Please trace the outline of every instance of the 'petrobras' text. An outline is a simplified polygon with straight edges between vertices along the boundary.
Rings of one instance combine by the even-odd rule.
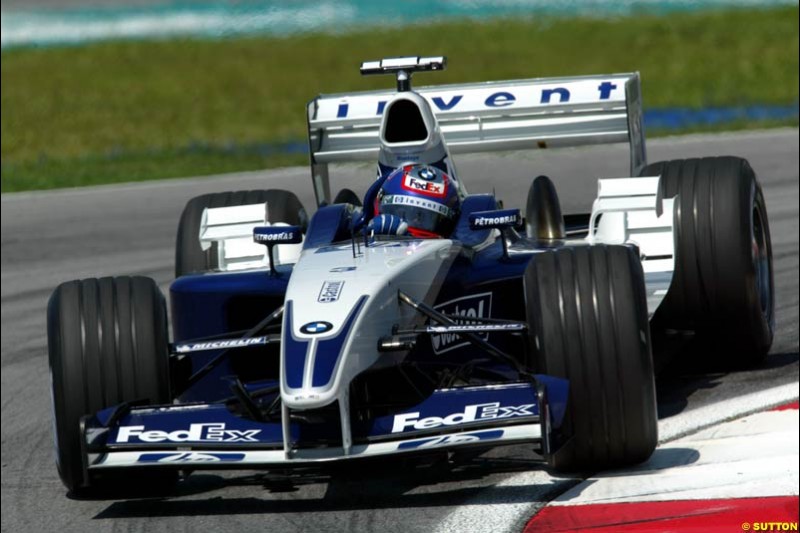
[[[283,231],[279,233],[254,233],[254,240],[258,242],[291,242],[297,239],[297,235],[293,232]]]
[[[518,219],[517,215],[505,215],[507,216],[489,217],[479,217],[475,218],[473,224],[476,226],[490,226],[495,225],[516,224]]]

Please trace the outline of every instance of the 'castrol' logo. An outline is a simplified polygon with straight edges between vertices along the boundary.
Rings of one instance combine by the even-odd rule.
[[[455,321],[460,325],[469,324],[472,320],[491,317],[492,292],[487,292],[458,298],[436,305],[435,309],[445,314],[462,317]],[[434,353],[439,354],[470,344],[463,337],[454,333],[443,333],[430,336]],[[488,338],[488,333],[477,334],[486,341]]]

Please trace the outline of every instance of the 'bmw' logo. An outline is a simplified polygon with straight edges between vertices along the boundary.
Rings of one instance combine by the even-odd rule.
[[[305,334],[317,334],[324,333],[331,330],[334,327],[331,323],[323,321],[318,321],[314,322],[311,322],[304,325],[300,328],[300,331]]]
[[[419,171],[419,177],[423,179],[428,181],[433,180],[437,177],[435,173],[432,169],[428,168],[424,168]]]

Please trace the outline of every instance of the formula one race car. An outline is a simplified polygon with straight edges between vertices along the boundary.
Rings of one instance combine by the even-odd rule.
[[[279,189],[208,194],[190,200],[177,228],[176,279],[170,289],[173,341],[169,343],[166,304],[155,282],[140,276],[67,281],[55,290],[48,307],[48,338],[59,474],[71,491],[142,479],[174,480],[180,471],[222,468],[287,468],[375,458],[453,452],[529,442],[551,467],[561,470],[603,469],[646,461],[658,443],[653,353],[679,338],[711,339],[732,365],[758,364],[770,349],[774,324],[772,262],[766,208],[755,174],[745,159],[726,157],[646,163],[638,74],[524,80],[410,89],[413,72],[444,69],[446,59],[410,57],[363,63],[362,74],[395,73],[396,91],[317,96],[307,107],[312,178],[318,206],[310,220],[295,194]],[[468,194],[454,167],[450,152],[513,150],[623,141],[630,143],[631,178],[601,179],[591,213],[562,215],[553,183],[544,176],[533,179],[524,209],[505,209],[492,194]],[[365,199],[346,189],[332,199],[328,163],[378,158],[378,180],[365,179]],[[437,234],[410,215],[415,209],[427,220],[449,220],[449,227]]]

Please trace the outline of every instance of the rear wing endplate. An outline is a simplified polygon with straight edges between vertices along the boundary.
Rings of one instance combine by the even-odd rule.
[[[639,73],[624,73],[607,75],[538,79],[424,87],[413,89],[427,99],[436,117],[450,153],[537,149],[607,143],[629,142],[631,175],[635,176],[646,165],[646,153],[642,119],[642,108]],[[331,201],[328,163],[378,159],[379,131],[383,109],[396,92],[388,90],[334,95],[321,95],[310,102],[307,109],[311,168],[317,202]]]

